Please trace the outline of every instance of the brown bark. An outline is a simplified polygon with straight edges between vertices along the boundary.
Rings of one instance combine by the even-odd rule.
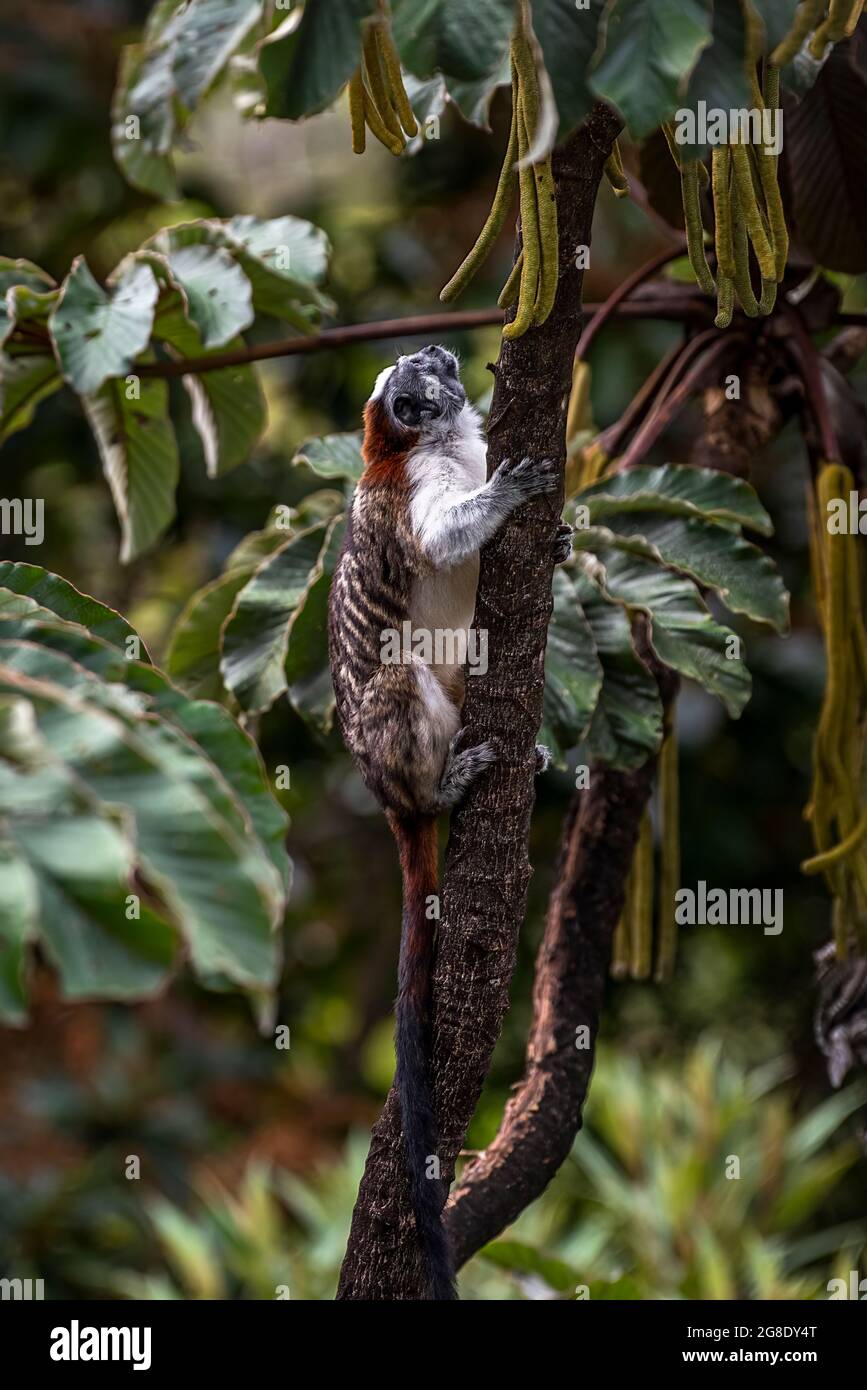
[[[508,1226],[545,1188],[569,1152],[579,1128],[593,1067],[596,1039],[609,966],[612,938],[623,905],[625,880],[652,785],[655,758],[630,774],[594,767],[589,789],[574,798],[564,829],[560,860],[536,967],[533,1021],[522,1082],[507,1105],[501,1127],[493,1142],[465,1172],[446,1209],[446,1221],[458,1267]],[[724,449],[716,447],[719,421],[715,395],[705,394],[706,422],[694,449],[694,462],[744,476],[754,451],[767,446],[782,421],[756,383],[749,407],[728,415],[729,430]],[[638,650],[656,676],[666,711],[676,697],[677,681],[652,655],[646,628],[636,633]],[[576,1047],[577,1028],[588,1027],[590,1047]]]
[[[501,754],[495,767],[474,786],[463,807],[453,815],[446,860],[434,987],[433,1073],[441,1138],[439,1153],[443,1176],[449,1181],[480,1093],[505,1014],[530,872],[527,847],[534,792],[534,745],[542,708],[544,648],[551,607],[552,547],[562,502],[562,494],[525,506],[483,550],[474,626],[488,633],[489,670],[468,680],[464,716],[468,744],[494,738]],[[582,271],[575,266],[577,247],[589,245],[596,193],[620,123],[601,103],[553,156],[560,237],[560,278],[555,306],[546,324],[501,347],[488,432],[488,473],[509,455],[548,456],[565,464],[565,427],[574,353],[582,326]],[[399,1108],[393,1090],[376,1125],[355,1211],[337,1298],[386,1300],[423,1298],[424,1286],[402,1155]]]
[[[651,793],[654,762],[648,762],[632,774],[600,768],[594,769],[590,789],[573,800],[565,823],[556,884],[550,901],[544,936],[537,959],[534,992],[534,1020],[528,1045],[525,1079],[507,1104],[501,1129],[493,1142],[471,1166],[449,1202],[446,1218],[457,1267],[511,1223],[544,1189],[567,1156],[581,1124],[581,1114],[590,1079],[614,929],[623,906],[626,879],[645,806]],[[577,1032],[587,1026],[589,1040]]]

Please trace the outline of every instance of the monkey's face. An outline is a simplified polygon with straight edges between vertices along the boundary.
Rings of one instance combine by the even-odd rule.
[[[452,353],[437,345],[431,345],[414,354],[400,357],[395,365],[379,374],[372,398],[380,400],[390,422],[400,429],[416,431],[421,438],[445,434],[466,402],[466,394],[459,378],[458,361]]]

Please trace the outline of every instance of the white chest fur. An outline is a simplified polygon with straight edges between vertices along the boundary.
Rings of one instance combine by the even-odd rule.
[[[453,433],[446,439],[434,441],[414,450],[408,462],[411,487],[410,517],[412,528],[423,547],[438,526],[444,513],[478,491],[484,485],[486,477],[486,448],[477,412],[468,405],[462,410]],[[414,631],[423,630],[432,634],[454,633],[456,650],[467,651],[468,634],[474,611],[479,568],[478,549],[453,565],[445,565],[416,581],[410,602],[410,619]],[[447,660],[435,663],[436,674],[446,678],[460,663]]]

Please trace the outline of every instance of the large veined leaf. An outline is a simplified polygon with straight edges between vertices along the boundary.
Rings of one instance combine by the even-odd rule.
[[[114,379],[107,380],[98,393],[84,397],[82,403],[97,442],[105,474],[110,486],[122,531],[121,560],[126,562],[144,552],[164,533],[175,515],[175,493],[180,472],[176,440],[168,412],[168,389],[165,380],[136,378],[130,382]]]
[[[264,0],[158,0],[147,21],[141,44],[123,49],[112,107],[112,146],[116,161],[131,184],[164,199],[178,196],[171,153],[193,110],[221,76],[235,51],[240,48],[264,15]]]
[[[252,576],[263,559],[289,538],[284,530],[274,527],[249,535],[229,558],[225,572],[193,595],[175,623],[166,660],[167,673],[187,692],[200,698],[223,701],[229,696],[220,674],[222,629],[233,609],[236,596]]]
[[[531,0],[532,24],[541,48],[546,70],[550,79],[559,117],[559,137],[563,137],[579,123],[592,107],[595,97],[588,84],[588,75],[599,41],[599,25],[606,0],[591,0],[580,8],[571,0]]]
[[[202,442],[208,476],[216,477],[243,463],[249,456],[264,431],[267,421],[267,407],[257,372],[249,364],[197,374],[188,374],[181,378],[191,401],[193,422]],[[154,337],[168,345],[174,355],[181,357],[207,356],[202,340],[179,306],[169,306],[155,318]],[[226,346],[230,349],[243,347],[243,340],[235,339]]]
[[[0,442],[29,425],[38,403],[62,387],[62,380],[54,357],[48,354],[37,353],[32,355],[13,357],[0,353]]]
[[[783,153],[787,202],[798,240],[818,263],[829,269],[856,274],[867,271],[867,238],[863,235],[867,214],[867,138],[863,118],[867,93],[867,26],[862,22],[852,38],[834,46],[814,84],[800,102],[785,101],[785,139]]]
[[[136,264],[108,291],[96,282],[83,257],[77,257],[61,288],[60,298],[49,319],[49,327],[64,377],[81,396],[96,393],[108,378],[126,374],[136,356],[145,350],[149,342],[159,287],[151,268],[145,264]]]
[[[82,593],[66,580],[40,567],[21,562],[2,561],[0,565],[0,618],[22,615],[53,615],[66,621],[87,628],[93,635],[118,648],[127,656],[133,656],[146,662],[150,660],[141,640],[127,621],[113,609]]]
[[[112,104],[112,150],[118,166],[132,185],[159,198],[169,199],[178,195],[170,153],[182,123],[176,100],[172,70],[176,41],[183,19],[183,0],[158,0],[146,22],[141,44],[126,47],[121,54],[118,78]]]
[[[768,536],[773,532],[772,522],[750,484],[719,471],[684,465],[665,465],[657,467],[643,465],[614,474],[582,490],[575,498],[575,504],[587,506],[591,525],[626,511],[653,511],[705,518],[709,520],[746,526]]]
[[[602,688],[603,669],[597,653],[592,629],[577,600],[574,583],[571,576],[558,567],[553,576],[553,608],[546,644],[543,721],[539,736],[558,764],[564,765],[564,755],[579,744],[589,725]]]
[[[203,349],[224,347],[255,321],[251,285],[244,271],[226,248],[204,244],[182,245],[166,249],[166,260],[174,283],[182,290],[186,316],[198,331]],[[170,233],[165,238],[170,242]]]
[[[360,432],[328,435],[310,439],[300,446],[293,459],[294,464],[306,464],[319,476],[330,479],[341,478],[354,482],[360,478],[364,467],[364,463],[361,452],[362,436]]]
[[[593,564],[589,576],[606,593],[632,611],[644,611],[651,616],[651,641],[656,654],[663,663],[697,682],[720,699],[732,717],[738,717],[751,695],[751,677],[740,655],[740,644],[731,630],[718,624],[711,616],[691,580],[658,566],[651,561],[612,548],[598,554],[599,565]]]
[[[333,307],[330,300],[318,289],[327,269],[329,243],[325,233],[307,221],[288,216],[264,220],[249,216],[237,216],[229,220],[203,219],[163,229],[144,245],[163,255],[171,263],[182,252],[198,246],[218,247],[228,251],[249,280],[255,309],[289,321],[302,329],[309,329],[312,317]]]
[[[634,137],[648,135],[680,105],[685,83],[701,52],[711,42],[711,6],[708,0],[616,0],[606,15],[606,36],[604,53],[590,80],[595,93],[618,107]]]
[[[587,737],[588,750],[593,758],[614,768],[627,769],[640,765],[660,747],[663,731],[663,714],[657,684],[634,651],[630,621],[622,606],[610,602],[584,573],[571,575],[576,597],[589,624],[603,672],[603,684]]]
[[[225,710],[208,700],[191,700],[154,667],[122,656],[112,644],[66,624],[54,625],[38,619],[8,620],[0,621],[0,639],[30,640],[63,654],[105,682],[131,690],[144,698],[144,713],[152,712],[173,724],[195,742],[232,789],[243,808],[240,817],[223,798],[237,827],[255,831],[288,891],[290,864],[283,845],[289,821],[268,790],[265,771],[255,745]],[[203,780],[206,792],[211,793],[210,769]]]
[[[238,595],[232,612],[223,632],[223,652],[220,669],[223,681],[245,711],[255,713],[266,711],[287,688],[285,666],[290,626],[309,590],[321,574],[321,560],[331,524],[322,522],[293,537],[264,561]]]
[[[259,52],[259,68],[265,83],[267,95],[266,116],[294,119],[322,110],[335,99],[360,62],[361,22],[376,11],[376,0],[331,0],[326,4],[313,1],[305,5],[300,17],[296,11],[275,33],[264,40]]]
[[[713,6],[712,43],[704,49],[690,78],[685,97],[678,110],[678,117],[685,110],[698,111],[698,102],[705,102],[705,110],[718,109],[727,111],[751,108],[753,101],[746,60],[747,36],[744,14],[740,4]],[[701,139],[682,146],[684,159],[705,158],[709,148]]]
[[[202,978],[226,977],[259,993],[274,982],[277,960],[274,930],[282,914],[288,880],[283,841],[286,819],[270,795],[256,748],[223,709],[210,703],[190,701],[151,666],[126,658],[116,647],[73,624],[40,616],[33,618],[0,617],[0,699],[7,703],[0,711],[0,794],[16,804],[15,823],[0,841],[21,891],[17,903],[39,903],[39,935],[58,967],[67,993],[136,997],[160,985],[171,959],[173,935],[165,911],[180,929]],[[35,932],[32,910],[12,909],[0,893],[0,937],[17,962],[10,970],[6,951],[0,951],[0,1008],[20,1016],[22,954]],[[133,891],[141,899],[139,916],[130,922],[124,907]],[[51,576],[46,576],[41,589],[51,591]]]
[[[321,732],[327,733],[333,721],[335,699],[331,680],[327,638],[328,600],[334,569],[339,558],[346,523],[340,518],[331,525],[317,566],[320,572],[309,588],[299,609],[291,621],[284,669],[289,700],[298,714]]]
[[[193,109],[221,73],[235,50],[260,18],[262,11],[262,0],[191,0],[183,15],[177,38],[172,67],[174,81],[179,97],[188,108]]]
[[[476,82],[486,78],[499,67],[503,54],[507,51],[515,19],[514,0],[427,0],[422,4],[409,0],[395,0],[393,29],[396,43],[404,66],[417,77],[431,77],[436,71],[465,82]]]
[[[695,519],[648,512],[627,513],[620,517],[609,517],[607,526],[576,531],[573,540],[575,549],[596,552],[611,545],[645,556],[688,575],[704,586],[715,589],[728,607],[757,621],[768,623],[783,633],[788,627],[788,595],[773,562],[756,547],[731,530]]]

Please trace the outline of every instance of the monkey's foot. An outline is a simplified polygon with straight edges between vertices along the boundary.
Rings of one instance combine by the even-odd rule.
[[[554,565],[560,565],[572,557],[572,540],[573,532],[572,527],[565,523],[561,523],[558,527],[553,543]]]
[[[446,765],[440,785],[440,794],[443,810],[455,806],[462,800],[472,782],[488,767],[497,760],[498,753],[492,742],[484,742],[456,754]]]
[[[539,775],[546,772],[551,762],[551,755],[550,751],[545,745],[537,743],[535,746],[535,774]],[[570,548],[571,546],[571,530],[570,532]]]

